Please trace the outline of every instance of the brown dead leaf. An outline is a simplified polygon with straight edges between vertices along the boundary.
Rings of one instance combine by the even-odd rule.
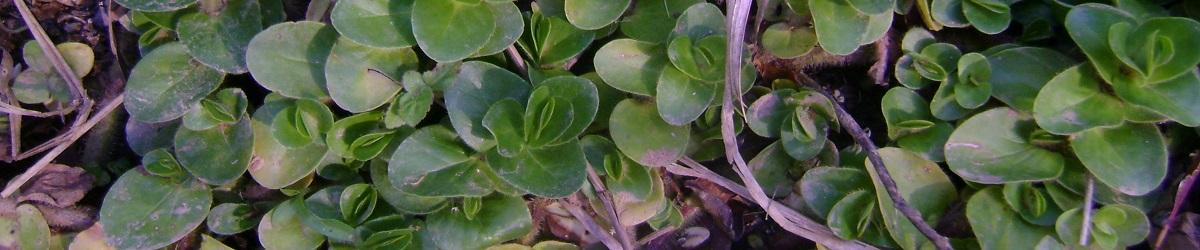
[[[20,193],[17,197],[17,202],[33,202],[50,206],[60,207],[66,207],[71,206],[83,198],[86,193],[92,186],[95,177],[88,174],[85,170],[60,164],[49,164],[45,169],[31,179],[25,187],[21,189]]]

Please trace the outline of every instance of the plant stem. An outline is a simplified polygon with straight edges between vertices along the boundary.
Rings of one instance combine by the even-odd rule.
[[[1079,243],[1082,246],[1087,246],[1089,242],[1092,220],[1094,196],[1095,188],[1094,179],[1088,174],[1087,185],[1085,195],[1085,200],[1083,205],[1084,211],[1083,210],[1084,215],[1081,227],[1081,231]]]
[[[616,205],[607,189],[593,167],[589,164],[586,169],[588,175],[588,179],[601,202],[604,206],[607,217],[615,233],[616,238],[624,249],[636,249],[632,241],[632,236],[628,229],[620,223],[619,215],[616,211]],[[595,212],[600,213],[600,211]]]
[[[853,137],[854,141],[861,146],[866,153],[869,161],[879,177],[880,181],[894,205],[925,237],[932,241],[937,249],[942,250],[953,249],[947,238],[937,233],[922,217],[919,211],[910,206],[907,201],[899,192],[896,183],[878,153],[878,149],[853,116],[848,113],[840,103],[833,101],[833,106],[838,120],[844,130]],[[830,100],[836,100],[806,75],[801,72],[793,72],[793,77],[795,81],[810,87]]]
[[[1188,197],[1196,179],[1197,175],[1200,175],[1200,152],[1193,153],[1193,162],[1192,172],[1186,176],[1180,182],[1178,185],[1172,208],[1162,228],[1159,232],[1153,245],[1155,249],[1161,249],[1164,242],[1172,227],[1174,227],[1176,221],[1183,204],[1187,202],[1186,198]]]
[[[930,8],[929,2],[930,0],[916,0],[918,9],[923,21],[928,29],[932,31],[937,31],[942,30],[944,26],[932,19],[932,12]]]
[[[124,100],[124,94],[115,97],[99,110],[98,113],[79,126],[72,126],[70,130],[66,133],[67,136],[64,141],[56,146],[40,159],[32,166],[19,176],[7,184],[0,196],[5,198],[9,197],[28,181],[35,176],[75,142],[99,122],[121,106]],[[85,108],[78,119],[85,117],[90,110],[90,103],[85,103]]]
[[[578,198],[583,194],[577,192],[575,196],[572,196],[565,199],[560,199],[560,204],[574,217],[590,232],[603,244],[610,249],[622,249],[621,244],[611,235],[605,231],[577,204],[582,200]]]
[[[876,249],[875,247],[859,241],[842,239],[833,234],[829,228],[800,214],[786,205],[771,199],[770,203],[758,205],[766,209],[769,215],[774,214],[780,216],[771,216],[783,228],[799,228],[799,231],[788,230],[799,236],[810,240],[818,244],[834,249]],[[737,195],[756,202],[747,188],[710,170],[689,158],[685,158],[681,161],[686,167],[675,164],[668,165],[663,168],[672,174],[702,179],[714,183]]]

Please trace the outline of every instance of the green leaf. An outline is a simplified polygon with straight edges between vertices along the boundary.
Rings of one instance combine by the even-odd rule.
[[[713,4],[709,3],[697,3],[686,8],[676,21],[673,33],[675,37],[685,36],[694,41],[698,41],[705,37],[712,35],[722,35],[727,33],[727,28],[725,22],[725,17],[720,8]]]
[[[656,106],[651,103],[643,102],[633,99],[625,99],[615,107],[609,122],[610,133],[616,146],[626,155],[640,164],[653,167],[662,166],[673,163],[682,157],[688,145],[690,133],[690,126],[672,126],[660,117]]]
[[[1093,210],[1092,233],[1093,241],[1089,247],[1098,246],[1102,249],[1115,249],[1119,247],[1127,247],[1135,245],[1145,240],[1150,230],[1150,224],[1145,214],[1137,208],[1122,204],[1112,204]],[[1076,208],[1064,212],[1057,220],[1055,227],[1058,237],[1071,246],[1078,246],[1083,220],[1083,208]],[[1105,238],[1107,238],[1109,246],[1105,246]]]
[[[962,55],[961,51],[952,44],[944,43],[935,43],[923,48],[919,54],[913,54],[913,66],[919,74],[927,79],[938,81],[946,81],[952,77],[957,68],[957,63]]]
[[[342,216],[343,221],[350,223],[352,225],[357,225],[366,221],[375,209],[377,201],[378,193],[368,184],[361,183],[348,186],[341,192],[338,203],[340,212]]]
[[[868,175],[862,169],[850,168],[828,167],[818,167],[806,171],[798,183],[799,192],[808,208],[817,215],[817,218],[827,218],[833,207],[844,197],[857,190],[863,190],[868,188],[872,185]]]
[[[523,37],[520,44],[526,52],[534,56],[539,67],[546,68],[557,67],[578,56],[589,46],[595,37],[595,32],[582,30],[572,25],[561,17],[545,16],[536,12],[530,16],[530,32]]]
[[[1126,66],[1136,69],[1142,74],[1136,78],[1142,78],[1149,83],[1155,83],[1168,81],[1189,73],[1194,73],[1196,66],[1200,61],[1200,53],[1190,49],[1187,45],[1200,43],[1200,23],[1190,18],[1172,17],[1148,18],[1123,37],[1119,34],[1115,34],[1110,30],[1109,45]]]
[[[1067,15],[1064,27],[1083,53],[1085,54],[1102,78],[1111,83],[1123,74],[1119,72],[1121,62],[1111,49],[1108,42],[1110,29],[1114,24],[1123,23],[1130,25],[1138,23],[1132,16],[1125,12],[1108,5],[1089,3],[1074,6]]]
[[[653,191],[651,174],[648,168],[639,164],[624,156],[611,141],[604,137],[596,135],[586,135],[579,141],[583,148],[588,164],[603,176],[606,184],[611,192],[617,196],[640,200],[646,199]]]
[[[475,57],[491,55],[499,53],[516,43],[525,31],[525,23],[521,12],[513,1],[491,1],[486,3],[492,10],[496,27],[485,44],[471,56]]]
[[[147,173],[160,177],[171,178],[179,176],[183,173],[183,170],[179,163],[167,148],[161,148],[149,152],[142,157],[142,163]]]
[[[81,78],[87,75],[93,68],[95,61],[95,55],[91,47],[85,44],[77,42],[65,42],[54,45],[67,65],[77,76]],[[22,53],[29,70],[52,73],[61,80],[53,66],[45,56],[44,52],[36,41],[30,40],[23,45],[22,49]]]
[[[403,191],[392,184],[388,175],[388,162],[381,160],[372,160],[369,164],[370,178],[374,188],[379,193],[379,197],[393,208],[404,213],[415,214],[428,214],[440,210],[449,205],[446,198],[418,196]]]
[[[784,197],[791,194],[792,185],[797,181],[787,175],[792,169],[795,161],[788,156],[781,143],[777,142],[771,144],[765,148],[747,163],[747,165],[753,173],[753,177],[758,181],[767,195],[776,198]]]
[[[205,66],[194,60],[187,54],[185,46],[179,43],[170,43],[160,47],[144,57],[132,70],[125,90],[128,100],[124,107],[130,114],[132,118],[142,122],[155,123],[163,122],[181,117],[198,102],[217,88],[223,80],[223,74]]]
[[[164,148],[172,147],[175,134],[180,124],[179,120],[174,120],[162,123],[144,123],[131,119],[125,123],[125,141],[134,152],[140,155],[145,155],[154,150]]]
[[[185,127],[179,129],[176,133],[174,142],[175,154],[183,168],[204,182],[211,185],[225,185],[238,179],[248,168],[251,160],[254,138],[253,129],[249,117],[245,115],[236,124],[219,126],[202,130],[192,130]]]
[[[902,55],[893,67],[895,79],[903,86],[907,88],[917,89],[924,88],[933,82],[926,79],[918,72],[914,63],[914,57],[911,55]]]
[[[338,1],[330,13],[330,19],[332,24],[341,35],[360,44],[376,47],[410,47],[416,43],[413,33],[411,14],[414,0],[356,0],[354,1]]]
[[[926,125],[930,126],[924,129],[919,133],[907,135],[896,140],[896,146],[918,154],[927,159],[938,162],[945,161],[944,147],[955,129],[955,127],[949,123],[940,121],[930,121]]]
[[[701,2],[700,0],[654,0],[650,1],[635,1],[632,15],[627,16],[619,21],[620,25],[620,31],[627,36],[640,41],[652,43],[665,43],[670,38],[677,19],[687,8]],[[537,1],[541,3],[546,1]]]
[[[54,90],[66,90],[67,84],[56,72],[48,71],[26,70],[18,73],[13,83],[12,90],[15,97],[19,102],[29,104],[39,104],[46,103],[57,100],[61,101],[71,99],[70,92]]]
[[[981,249],[1032,249],[1044,238],[1054,234],[1049,228],[1028,223],[1006,205],[1003,195],[999,187],[988,187],[971,196],[966,205],[966,217],[979,242]]]
[[[624,180],[618,181],[611,179],[605,181],[612,186],[628,185],[622,189],[613,189],[613,198],[621,225],[628,226],[634,226],[646,222],[668,207],[669,202],[664,193],[665,188],[662,177],[647,167],[627,163],[623,165],[628,172],[624,173]],[[634,186],[642,187],[647,186],[651,187],[649,193],[641,197],[637,197],[636,194],[617,190],[627,190],[632,192],[643,189]],[[592,192],[585,192],[589,199],[591,205],[597,207],[603,206]]]
[[[510,157],[499,154],[494,151],[488,153],[487,161],[491,167],[502,180],[522,191],[543,197],[565,197],[579,190],[584,183],[586,174],[585,169],[587,164],[582,147],[577,140],[572,139],[562,144],[537,148],[525,148]]]
[[[132,10],[148,12],[163,12],[183,9],[196,2],[196,0],[178,0],[180,1],[172,0],[120,0],[115,2],[123,6]]]
[[[896,4],[896,0],[848,0],[851,6],[860,12],[865,14],[872,15],[887,13],[891,12]]]
[[[480,210],[473,220],[467,219],[462,209],[446,209],[428,216],[425,231],[422,235],[423,241],[435,248],[442,249],[480,249],[521,237],[533,229],[532,219],[524,200],[519,197],[500,195],[494,195],[483,198]]]
[[[390,158],[387,171],[389,179],[393,186],[407,193],[424,196],[450,197],[455,196],[481,196],[486,195],[492,191],[485,176],[476,169],[483,163],[469,156],[469,148],[462,144],[453,132],[442,126],[432,126],[420,129],[401,143]]]
[[[391,103],[384,114],[383,120],[387,128],[394,128],[406,125],[415,127],[425,118],[434,102],[434,95],[432,90],[428,87],[423,85],[418,88],[410,88],[406,91],[399,94]],[[411,70],[407,75],[419,75]]]
[[[936,118],[947,121],[957,120],[966,116],[971,111],[958,104],[953,89],[954,85],[959,84],[955,78],[950,78],[943,82],[936,91],[930,102],[930,108],[931,112]]]
[[[657,82],[665,67],[669,62],[664,50],[655,44],[629,39],[616,39],[603,46],[595,53],[594,66],[597,72],[604,82],[617,89],[629,93],[646,96],[654,96]]]
[[[466,59],[480,49],[487,43],[493,32],[497,27],[493,10],[489,5],[478,0],[471,1],[415,0],[412,7],[413,11],[412,18],[413,31],[416,42],[427,56],[439,62],[451,62]]]
[[[498,154],[507,157],[511,157],[515,156],[524,149],[526,134],[524,126],[525,124],[523,118],[525,114],[520,103],[514,100],[506,99],[493,104],[483,119],[483,125],[491,132],[497,143],[495,150]]]
[[[494,65],[483,62],[473,61],[463,64],[454,82],[445,92],[445,103],[449,119],[458,135],[466,144],[477,150],[483,150],[492,147],[491,135],[482,124],[485,114],[494,103],[504,99],[527,100],[531,89],[530,85],[517,75]]]
[[[963,0],[931,0],[930,9],[932,19],[945,26],[959,28],[970,25],[970,21],[965,16],[963,8]]]
[[[581,29],[588,30],[594,30],[602,28],[616,21],[625,11],[631,4],[632,0],[564,0],[564,8],[566,19],[572,24]]]
[[[542,121],[565,125],[554,129],[548,135],[545,129],[541,129],[537,137],[540,141],[526,141],[533,147],[555,145],[577,138],[592,122],[598,110],[598,90],[588,79],[574,76],[559,76],[542,81],[530,96],[525,111],[526,115],[538,113],[546,115],[539,111],[535,113],[536,108],[544,107],[552,100],[558,100],[557,109],[569,109],[571,115],[569,119],[564,122],[554,121]],[[527,117],[525,121],[527,128],[531,120]],[[533,133],[529,129],[525,129],[527,133]]]
[[[304,200],[302,223],[306,226],[324,235],[329,238],[331,242],[348,242],[357,241],[353,226],[348,224],[344,221],[340,211],[340,197],[346,186],[330,186],[313,193]]]
[[[258,184],[271,189],[279,189],[287,187],[313,173],[319,165],[327,156],[327,147],[322,143],[312,143],[302,147],[290,148],[283,145],[272,138],[271,123],[278,116],[287,114],[282,111],[286,108],[293,105],[294,100],[283,99],[277,95],[271,95],[255,112],[251,122],[254,133],[253,153],[256,158],[261,159],[254,167],[249,169],[250,174]],[[277,100],[270,100],[273,96]]]
[[[216,15],[210,15],[201,11],[189,13],[179,18],[177,30],[180,41],[187,46],[189,54],[198,61],[221,72],[232,74],[239,74],[247,72],[246,61],[246,50],[252,38],[263,29],[261,13],[261,8],[258,1],[248,0],[233,0],[225,2],[223,9]]]
[[[317,101],[305,99],[297,99],[290,105],[282,110],[280,114],[275,117],[271,125],[271,137],[282,145],[291,148],[298,148],[306,146],[313,143],[324,144],[324,135],[332,125],[333,121],[333,115],[327,106]]]
[[[780,136],[781,128],[788,118],[793,116],[794,106],[787,101],[795,94],[795,91],[790,89],[782,89],[774,91],[767,95],[760,97],[751,104],[746,118],[747,124],[754,133],[761,136],[771,138],[775,138]]]
[[[206,234],[201,234],[201,241],[199,249],[204,250],[233,250],[233,249],[216,239]]]
[[[1063,211],[1056,204],[1052,202],[1049,194],[1044,187],[1035,187],[1032,183],[1026,182],[1024,183],[1013,183],[1005,184],[1003,188],[1003,194],[1006,204],[1022,218],[1029,223],[1042,226],[1050,226],[1054,224],[1056,219]]]
[[[807,160],[816,156],[822,151],[827,137],[830,124],[825,118],[818,115],[807,107],[799,107],[794,110],[792,115],[784,121],[780,128],[780,141],[788,155],[797,160]]]
[[[1086,168],[1099,180],[1123,193],[1138,196],[1146,194],[1156,189],[1166,177],[1168,152],[1163,136],[1154,125],[1127,123],[1121,126],[1110,128],[1096,128],[1084,131],[1074,136],[1070,146]]]
[[[872,198],[872,193],[866,190],[857,190],[846,194],[831,207],[827,221],[831,231],[840,238],[849,240],[863,237],[868,231],[872,229],[872,224],[876,222],[879,214],[876,208],[877,202]]]
[[[253,208],[249,205],[241,203],[224,203],[215,207],[210,211],[206,221],[207,228],[214,233],[222,235],[232,235],[240,233],[255,227],[256,223],[253,219]]]
[[[995,108],[978,114],[962,123],[951,135],[945,147],[945,153],[950,170],[967,180],[978,183],[992,184],[1044,180],[1049,180],[1057,177],[1063,172],[1063,155],[1033,145],[1027,139],[1036,127],[1031,118],[1019,114],[1015,111],[1007,108]]]
[[[1110,81],[1114,93],[1128,104],[1133,107],[1127,116],[1128,120],[1159,120],[1156,116],[1164,116],[1186,126],[1200,126],[1200,96],[1191,94],[1200,91],[1200,73],[1192,71],[1177,78],[1164,82],[1152,84],[1141,84],[1124,80]],[[1136,114],[1144,117],[1139,119],[1133,116]],[[1148,115],[1150,119],[1144,118]]]
[[[933,223],[938,221],[942,214],[956,198],[956,191],[954,186],[936,163],[925,159],[914,153],[898,148],[882,148],[878,152],[888,170],[896,184],[896,190],[908,203],[913,208],[921,214],[926,223]],[[874,183],[877,200],[883,221],[892,237],[903,249],[916,249],[930,243],[895,207],[873,166],[867,161],[867,171]]]
[[[302,224],[301,219],[306,216],[307,211],[304,207],[304,200],[298,197],[283,202],[276,206],[264,215],[256,230],[259,241],[265,249],[317,249],[325,240],[325,236]]]
[[[122,174],[105,196],[99,215],[99,221],[109,244],[118,249],[152,249],[164,247],[183,238],[203,222],[212,202],[212,195],[207,186],[193,179],[170,179],[144,174],[138,170],[131,170]]]
[[[212,128],[219,125],[231,125],[237,123],[241,117],[247,114],[246,111],[248,104],[248,100],[244,92],[238,88],[227,88],[219,91],[200,101],[189,111],[185,115],[182,120],[184,127],[193,130],[203,130]]]
[[[363,161],[369,160],[380,154],[384,150],[384,146],[388,145],[394,137],[394,131],[382,130],[380,122],[382,116],[378,111],[358,114],[344,118],[333,123],[325,139],[325,143],[329,148],[330,152],[342,157]]]
[[[692,78],[704,81],[718,81],[722,80],[724,76],[725,54],[726,40],[723,36],[717,35],[703,37],[699,39],[692,39],[685,36],[680,36],[673,39],[668,48],[668,57],[676,69]]]
[[[809,7],[813,16],[813,22],[818,40],[821,46],[825,51],[835,55],[847,55],[855,51],[861,45],[872,43],[884,34],[892,21],[893,12],[886,12],[874,15],[869,15],[858,11],[846,0],[809,0]]]
[[[329,94],[338,106],[350,112],[359,113],[376,109],[391,100],[403,87],[392,79],[399,79],[407,71],[417,69],[418,58],[410,48],[377,48],[359,44],[349,39],[342,37],[337,39],[325,63],[324,71]]]
[[[334,28],[322,23],[307,21],[285,22],[271,26],[259,33],[251,40],[246,52],[246,63],[253,78],[263,87],[274,92],[287,97],[302,99],[323,99],[328,97],[325,72],[327,58],[338,36]]]
[[[1069,135],[1097,127],[1110,127],[1119,125],[1123,122],[1125,115],[1125,107],[1121,100],[1102,91],[1102,81],[1091,66],[1085,63],[1070,68],[1060,73],[1048,82],[1038,94],[1033,107],[1033,115],[1040,127],[1051,133],[1062,135]]]
[[[1044,85],[1061,72],[1075,64],[1071,58],[1052,49],[1033,47],[1017,47],[1003,50],[987,56],[993,72],[990,83],[993,87],[992,95],[1012,108],[1024,112],[1032,112],[1034,108],[1035,98]]]
[[[887,127],[888,138],[894,140],[911,134],[920,133],[932,126],[933,122],[928,122],[932,117],[929,111],[929,107],[925,99],[913,90],[905,88],[891,88],[883,97],[881,104],[882,113]],[[914,121],[925,121],[924,126],[916,127],[912,126]]]
[[[4,230],[4,234],[0,235],[4,242],[0,242],[0,246],[10,249],[49,249],[53,246],[61,248],[62,246],[51,245],[58,242],[51,242],[58,239],[52,237],[51,232],[46,220],[36,206],[31,204],[13,204],[14,207],[10,207],[7,215],[0,217],[0,229]]]
[[[997,34],[1007,29],[1012,19],[1012,14],[1008,2],[1003,0],[962,0],[962,12],[966,19],[977,29],[986,34]]]
[[[365,239],[361,246],[368,249],[414,249],[419,248],[420,240],[415,238],[414,231],[416,230],[409,228],[403,229],[395,229],[373,233]]]
[[[783,59],[792,59],[797,58],[809,53],[813,49],[817,43],[817,38],[814,30],[808,27],[791,25],[784,22],[770,25],[762,34],[761,43],[764,49],[773,56]]]
[[[665,67],[659,79],[655,99],[659,115],[667,124],[682,126],[688,124],[700,117],[717,96],[721,86],[712,83],[694,79],[673,67]]]
[[[955,97],[960,106],[970,109],[978,108],[984,104],[990,99],[992,91],[992,86],[990,82],[992,74],[991,67],[986,58],[982,54],[976,53],[968,53],[959,58],[957,69],[958,84],[954,85]]]
[[[936,38],[926,29],[918,27],[914,27],[909,29],[904,35],[901,41],[901,48],[903,53],[920,53],[926,46],[931,45],[937,42]]]

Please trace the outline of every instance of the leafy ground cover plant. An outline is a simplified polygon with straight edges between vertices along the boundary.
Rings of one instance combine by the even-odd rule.
[[[1023,0],[535,0],[251,0],[205,1],[118,0],[114,33],[137,34],[124,52],[113,41],[111,54],[132,57],[129,70],[106,68],[96,45],[76,42],[52,43],[33,26],[35,40],[22,44],[18,64],[6,50],[0,74],[0,111],[7,112],[12,156],[20,156],[20,117],[47,118],[77,112],[65,141],[0,194],[0,246],[25,249],[263,248],[268,249],[771,249],[812,247],[838,249],[1041,249],[1198,248],[1195,211],[1188,198],[1194,176],[1197,129],[1200,124],[1200,54],[1190,48],[1200,36],[1199,6],[1189,1],[1115,1],[1100,3]],[[117,160],[46,167],[92,127],[93,98],[112,86],[84,86],[100,76],[120,80],[114,98],[98,109],[100,120],[121,106],[128,117],[115,133],[92,128],[86,143],[121,147]],[[103,141],[114,133],[119,143]]]

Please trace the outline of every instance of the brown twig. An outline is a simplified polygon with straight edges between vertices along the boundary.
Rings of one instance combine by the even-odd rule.
[[[841,104],[834,101],[833,106],[838,120],[845,132],[851,135],[856,143],[860,145],[866,153],[869,161],[877,174],[889,197],[893,201],[894,207],[898,210],[927,238],[932,241],[937,249],[944,250],[953,249],[947,238],[937,233],[923,218],[919,211],[909,205],[907,201],[899,192],[896,184],[878,153],[878,149],[853,116],[849,114]],[[837,100],[814,81],[806,76],[803,72],[792,72],[794,80],[812,88],[830,100]]]
[[[769,215],[776,214],[780,216],[771,216],[780,224],[788,223],[802,230],[789,231],[799,236],[813,241],[821,245],[834,249],[874,249],[876,248],[863,242],[842,239],[833,234],[829,228],[800,214],[786,205],[770,199],[770,203],[758,205],[766,209]],[[672,164],[664,166],[665,170],[676,175],[687,176],[706,180],[716,184],[737,195],[754,201],[748,189],[710,170],[689,158],[685,158],[679,162],[689,167]]]
[[[610,249],[623,249],[621,244],[617,240],[594,221],[578,204],[587,198],[581,199],[577,197],[583,194],[577,192],[575,196],[571,196],[565,199],[560,199],[560,202],[567,211],[574,217],[605,246]]]
[[[588,175],[588,179],[604,207],[604,212],[613,228],[616,238],[624,249],[636,249],[632,240],[632,235],[626,227],[620,223],[619,216],[617,212],[615,203],[603,182],[592,166],[589,163],[586,169]],[[602,212],[597,208],[593,207],[593,210],[599,214]]]
[[[74,126],[67,134],[66,140],[56,146],[23,173],[8,184],[0,194],[0,197],[9,197],[15,192],[31,178],[39,173],[44,168],[48,165],[75,142],[99,122],[105,118],[119,107],[120,107],[124,100],[124,94],[115,97],[101,108],[95,115],[79,126]]]
[[[1198,175],[1200,175],[1200,152],[1193,153],[1193,162],[1192,172],[1183,178],[1178,185],[1172,208],[1162,228],[1159,232],[1153,245],[1155,250],[1161,249],[1165,240],[1171,229],[1175,225],[1178,215],[1190,192]]]

